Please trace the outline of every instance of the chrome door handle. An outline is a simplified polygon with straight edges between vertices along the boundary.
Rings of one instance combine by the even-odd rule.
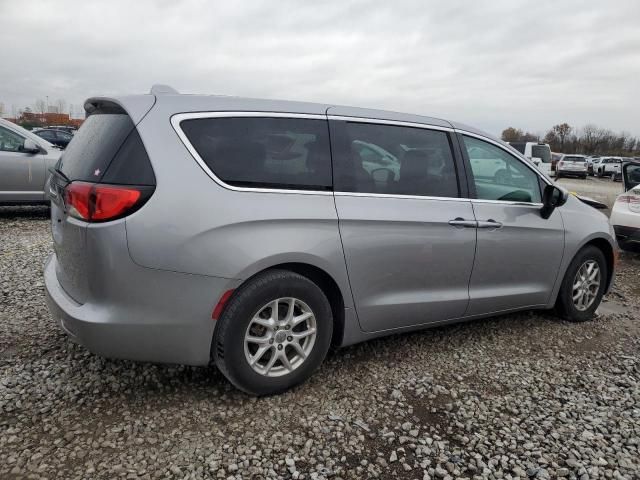
[[[457,218],[449,221],[449,225],[457,227],[470,228],[476,228],[478,223],[474,220],[466,220],[460,217]]]
[[[477,228],[492,229],[496,229],[500,228],[504,225],[503,224],[492,219],[490,219],[486,221],[478,221],[477,224]]]

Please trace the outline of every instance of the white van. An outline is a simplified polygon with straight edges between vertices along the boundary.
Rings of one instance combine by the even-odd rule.
[[[538,142],[509,142],[507,143],[533,162],[539,170],[549,177],[555,175],[555,171],[552,168],[552,161],[551,152],[549,144]]]

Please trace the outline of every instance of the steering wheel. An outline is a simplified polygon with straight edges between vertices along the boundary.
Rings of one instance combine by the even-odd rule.
[[[395,176],[396,174],[393,169],[386,167],[377,167],[379,168],[372,169],[370,173],[372,178],[374,179],[374,182],[376,180],[375,175],[376,172],[381,171],[385,171],[387,172],[387,176],[386,181],[388,181],[391,179],[395,180]]]

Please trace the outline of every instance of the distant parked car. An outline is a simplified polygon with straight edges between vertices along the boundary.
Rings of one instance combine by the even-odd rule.
[[[552,158],[549,144],[538,142],[508,142],[510,145],[526,157],[532,161],[537,168],[548,176],[552,176],[556,173],[552,169]]]
[[[612,210],[610,218],[610,222],[614,229],[618,243],[621,248],[626,250],[640,248],[640,161],[635,161],[631,162],[625,162],[622,167],[622,177],[624,188],[624,192],[617,197]]]
[[[589,156],[591,157],[587,157],[587,171],[588,175],[593,176],[594,176],[594,167],[599,163],[600,157],[596,156]]]
[[[61,148],[61,149],[65,149],[66,147],[73,138],[73,135],[67,132],[60,130],[45,128],[47,129],[39,129],[34,131],[35,135],[36,135]]]
[[[45,183],[48,176],[48,168],[53,167],[59,158],[61,153],[59,149],[44,139],[7,120],[0,119],[0,204],[28,204],[49,203],[49,199],[45,194]]]
[[[595,175],[599,177],[611,177],[616,175],[620,173],[621,169],[622,157],[608,157],[601,157],[599,162],[595,171]]]
[[[583,179],[587,177],[587,163],[585,155],[573,155],[562,155],[556,166],[556,177],[559,178],[563,176],[575,176],[583,178]]]
[[[51,125],[44,128],[50,129],[61,130],[73,135],[77,132],[77,128],[72,126],[58,125]]]

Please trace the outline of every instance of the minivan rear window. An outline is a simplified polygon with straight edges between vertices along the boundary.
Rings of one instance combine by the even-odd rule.
[[[130,117],[125,113],[96,113],[89,116],[75,135],[62,155],[57,167],[70,181],[78,180],[83,181],[124,184],[155,185],[155,177],[148,156],[137,131]]]
[[[226,117],[224,118],[201,118],[184,120],[179,124],[182,130],[203,161],[215,176],[228,184],[241,187],[274,188],[302,190],[332,190],[331,161],[327,121],[314,119],[263,117]]]

